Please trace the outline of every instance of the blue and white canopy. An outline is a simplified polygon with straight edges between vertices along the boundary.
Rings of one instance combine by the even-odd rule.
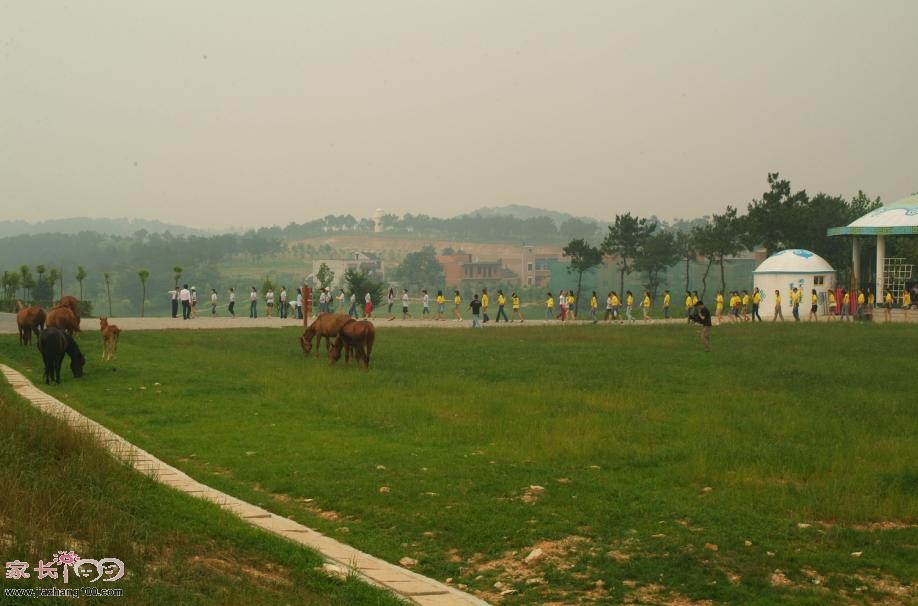
[[[899,235],[918,234],[918,195],[914,195],[892,203],[886,204],[856,220],[847,226],[832,228],[827,231],[829,236],[844,235]]]

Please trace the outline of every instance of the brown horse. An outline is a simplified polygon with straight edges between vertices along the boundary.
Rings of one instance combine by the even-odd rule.
[[[46,320],[46,326],[58,328],[65,331],[72,336],[74,332],[80,332],[78,316],[68,307],[56,306],[48,312]]]
[[[330,364],[337,362],[340,358],[342,348],[345,352],[345,360],[348,365],[352,350],[358,363],[362,363],[364,368],[368,370],[370,358],[375,338],[375,328],[372,322],[351,320],[342,326],[336,340],[329,353]]]
[[[300,339],[301,346],[303,350],[304,354],[308,356],[312,348],[312,339],[316,336],[316,357],[319,357],[319,346],[323,336],[326,340],[326,351],[330,350],[331,342],[331,338],[337,336],[341,327],[353,319],[349,316],[344,314],[321,313],[306,329]]]
[[[33,331],[37,334],[44,329],[46,318],[46,314],[43,308],[39,306],[32,306],[27,308],[22,302],[17,300],[17,304],[19,309],[17,313],[17,322],[19,333],[19,339],[21,344],[26,345],[30,344]]]
[[[109,324],[107,317],[100,317],[100,328],[103,340],[103,347],[102,360],[111,360],[116,357],[117,347],[120,336],[121,330],[117,325]]]
[[[62,296],[56,307],[67,307],[72,311],[76,318],[76,323],[78,330],[80,323],[80,301],[75,297],[70,295]]]

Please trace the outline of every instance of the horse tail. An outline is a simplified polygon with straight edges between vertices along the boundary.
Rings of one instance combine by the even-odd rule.
[[[369,328],[366,338],[366,359],[367,367],[369,364],[370,355],[372,350],[375,337],[375,329],[371,323],[368,328]]]

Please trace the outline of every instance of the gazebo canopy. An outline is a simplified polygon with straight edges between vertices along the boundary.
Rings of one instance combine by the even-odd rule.
[[[879,208],[859,218],[847,226],[832,228],[827,231],[828,236],[847,235],[903,235],[918,234],[918,195],[914,195],[892,203],[885,204]]]

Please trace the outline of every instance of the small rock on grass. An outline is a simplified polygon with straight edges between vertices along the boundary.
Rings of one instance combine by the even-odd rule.
[[[527,565],[534,563],[543,558],[544,554],[543,550],[540,548],[535,548],[525,557],[524,561]]]
[[[418,561],[413,558],[405,556],[399,560],[399,564],[404,567],[409,568],[417,565]]]
[[[858,551],[854,552],[850,552],[852,553],[850,555],[854,557],[861,557],[863,553],[862,551]]]
[[[719,550],[719,546],[717,544],[709,543],[705,543],[704,548],[707,550],[711,551],[715,551],[715,552]]]
[[[379,487],[378,492],[381,494],[386,494],[390,492],[391,491],[390,487],[386,486],[383,486]]]
[[[744,542],[744,546],[749,547],[750,547],[754,544],[749,540],[745,540]]]

